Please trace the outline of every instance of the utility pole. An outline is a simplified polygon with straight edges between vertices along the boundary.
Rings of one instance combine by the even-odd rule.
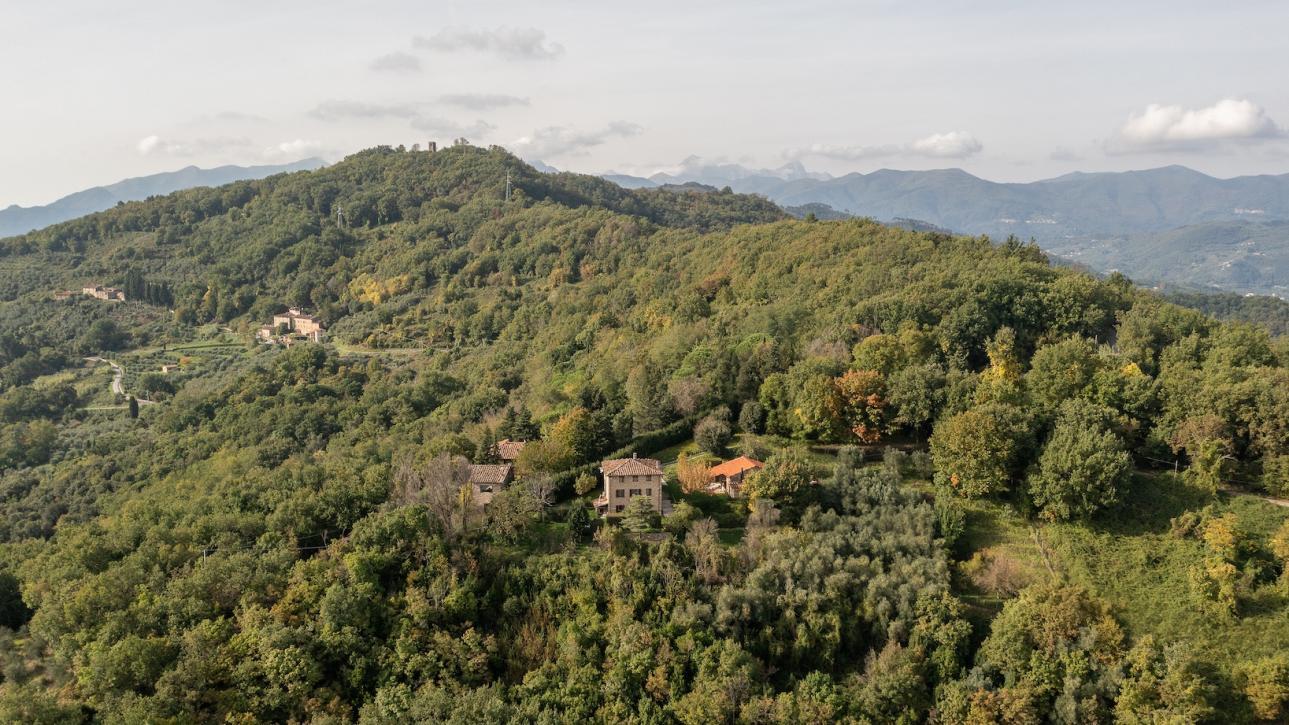
[[[511,173],[508,171],[507,173],[505,191],[505,202],[509,203],[511,199],[512,191],[512,186]]]

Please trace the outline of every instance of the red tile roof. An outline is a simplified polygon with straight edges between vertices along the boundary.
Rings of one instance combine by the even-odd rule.
[[[709,469],[709,477],[714,478],[721,476],[728,476],[737,475],[746,471],[753,470],[758,470],[764,467],[764,463],[746,456],[739,457],[722,463]]]
[[[603,460],[601,467],[601,472],[606,475],[657,475],[662,474],[662,465],[657,459],[639,458],[633,456],[632,458]]]

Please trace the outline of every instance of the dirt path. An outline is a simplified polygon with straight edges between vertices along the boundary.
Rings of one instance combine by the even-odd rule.
[[[123,384],[124,375],[125,373],[124,368],[117,363],[101,357],[85,357],[86,361],[105,363],[112,367],[114,374],[110,386],[111,392],[115,395],[126,396]],[[140,405],[148,405],[155,404],[155,401],[148,400],[136,397],[136,399]]]
[[[1267,496],[1250,492],[1241,489],[1225,486],[1221,490],[1228,495],[1255,498],[1277,506],[1289,508],[1289,500]]]

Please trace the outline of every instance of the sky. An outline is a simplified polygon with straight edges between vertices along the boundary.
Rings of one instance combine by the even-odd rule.
[[[315,155],[333,161],[364,147],[468,139],[475,144],[497,144],[565,170],[641,174],[675,170],[687,157],[771,169],[793,161],[829,173],[957,167],[996,181],[1030,181],[1076,171],[1112,171],[1182,164],[1220,177],[1289,171],[1289,2],[998,2],[986,0],[731,2],[492,2],[232,0],[199,3],[132,0],[6,0],[0,7],[0,206],[42,204],[86,187],[194,165],[281,163]]]

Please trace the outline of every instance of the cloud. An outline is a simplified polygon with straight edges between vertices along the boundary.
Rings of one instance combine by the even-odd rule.
[[[450,105],[472,110],[491,110],[504,107],[519,106],[529,106],[529,99],[512,95],[500,94],[485,94],[467,93],[465,94],[448,94],[439,97],[438,102],[445,105]]]
[[[615,138],[624,138],[638,135],[643,129],[638,125],[624,121],[614,121],[602,128],[591,130],[578,130],[562,126],[552,126],[539,129],[529,136],[521,137],[513,143],[514,149],[518,154],[526,158],[544,158],[585,154],[589,148],[601,145]]]
[[[910,148],[915,154],[937,158],[952,158],[961,159],[977,154],[983,149],[982,143],[970,134],[958,130],[946,133],[939,133],[931,135],[913,142]]]
[[[259,123],[263,123],[268,120],[262,116],[236,111],[223,111],[212,114],[210,118],[217,121],[232,122]]]
[[[251,139],[240,137],[227,137],[199,138],[182,141],[175,141],[153,134],[140,139],[136,144],[136,150],[143,156],[160,156],[189,157],[198,155],[223,153],[231,149],[243,148],[252,145]]]
[[[1284,131],[1267,115],[1264,109],[1247,100],[1225,99],[1210,106],[1196,109],[1187,109],[1177,105],[1149,104],[1144,111],[1131,115],[1120,131],[1119,141],[1130,149],[1193,148],[1209,147],[1217,144],[1273,138],[1284,135]]]
[[[1048,159],[1054,161],[1069,162],[1082,161],[1085,159],[1084,155],[1074,150],[1064,147],[1058,147],[1050,153]]]
[[[471,123],[460,123],[448,119],[426,116],[418,116],[410,122],[413,128],[446,138],[452,138],[463,137],[468,138],[485,136],[495,130],[495,126],[483,120],[477,120]]]
[[[470,122],[460,122],[427,113],[425,109],[431,104],[423,103],[405,103],[385,104],[338,100],[329,100],[319,104],[307,114],[316,119],[327,122],[338,122],[350,120],[366,120],[399,119],[408,121],[412,128],[446,138],[464,137],[468,138],[485,136],[496,129],[493,125],[481,119]]]
[[[430,36],[417,36],[412,39],[414,47],[440,52],[455,52],[464,50],[490,54],[512,61],[553,60],[563,55],[564,49],[561,45],[547,40],[544,31],[534,28],[514,28],[500,27],[494,30],[447,29]]]
[[[416,73],[422,70],[421,60],[417,56],[401,51],[397,51],[377,58],[371,62],[369,68],[374,71],[400,73]]]
[[[371,119],[392,118],[415,119],[420,113],[417,104],[379,104],[356,101],[328,100],[320,103],[307,114],[316,119],[330,122],[351,119]]]
[[[969,133],[957,131],[943,133],[937,133],[902,145],[842,146],[817,144],[790,152],[786,155],[791,159],[799,159],[809,157],[819,157],[842,161],[858,161],[894,157],[922,157],[963,159],[983,151],[982,143]]]
[[[292,157],[300,158],[320,153],[325,149],[320,141],[298,138],[290,141],[285,141],[265,149],[262,154],[267,158]]]

